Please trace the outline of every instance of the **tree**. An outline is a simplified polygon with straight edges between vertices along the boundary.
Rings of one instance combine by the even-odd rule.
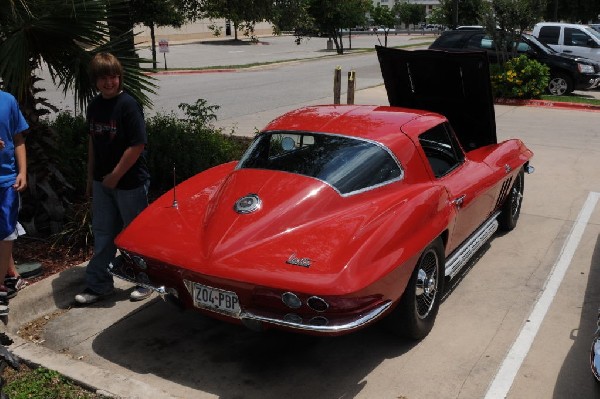
[[[544,20],[549,21],[566,21],[580,23],[587,23],[591,21],[598,21],[600,13],[600,0],[545,0]]]
[[[399,16],[400,21],[402,21],[406,26],[408,28],[410,24],[415,25],[425,20],[426,11],[424,5],[410,3],[403,1],[394,5],[394,9],[395,13]]]
[[[520,39],[521,33],[529,28],[539,21],[545,6],[545,1],[535,0],[493,0],[485,13],[485,23],[486,29],[493,39],[499,56],[497,61],[503,65],[507,60],[516,56],[516,50]]]
[[[274,4],[273,0],[200,0],[200,9],[204,16],[210,19],[225,19],[231,22],[234,28],[234,40],[238,40],[237,31],[242,30],[246,36],[254,37],[254,28],[256,23],[266,20],[271,20],[273,16],[273,8]]]
[[[130,49],[127,37],[123,36],[109,38],[107,0],[54,0],[36,1],[15,0],[0,3],[0,77],[3,89],[13,94],[17,99],[30,127],[27,137],[29,188],[23,195],[23,216],[27,231],[31,234],[41,231],[56,232],[60,227],[65,210],[69,203],[66,193],[70,186],[56,167],[60,153],[52,134],[39,120],[41,116],[56,108],[41,97],[41,90],[36,87],[41,68],[46,68],[54,83],[66,92],[73,89],[79,108],[83,109],[96,90],[90,81],[87,68],[89,61],[94,54],[101,51],[110,51],[119,56],[125,69],[124,86],[142,105],[151,105],[147,92],[153,93],[154,86],[151,79],[145,76],[139,66],[137,58],[127,56]],[[120,0],[110,0],[115,15],[127,12],[126,3]]]
[[[484,0],[440,0],[440,5],[439,7],[444,17],[444,25],[451,27],[456,27],[460,25],[477,25],[481,24],[482,18],[482,13],[485,5]]]
[[[314,25],[314,21],[310,16],[308,11],[309,5],[306,0],[276,0],[274,3],[273,14],[271,20],[273,24],[275,34],[279,34],[284,31],[305,31],[312,28]]]
[[[349,28],[364,24],[366,18],[366,14],[371,7],[371,0],[308,0],[308,12],[319,32],[326,34],[329,38],[333,40],[338,54],[343,54],[344,50],[342,38],[342,29]]]
[[[387,7],[383,6],[383,7],[378,4],[377,6],[371,8],[370,13],[371,17],[373,20],[374,25],[384,27],[384,46],[387,47],[389,28],[395,28],[397,20],[395,12],[391,9]]]
[[[195,14],[188,11],[185,0],[131,0],[130,4],[133,22],[138,23],[142,23],[150,29],[151,41],[151,50],[152,54],[153,68],[157,69],[156,52],[155,27],[168,26],[178,28],[182,26],[186,21],[194,18]]]

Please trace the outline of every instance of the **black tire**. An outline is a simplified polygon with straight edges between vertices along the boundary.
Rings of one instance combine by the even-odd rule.
[[[547,89],[551,95],[563,95],[570,94],[574,89],[572,79],[566,75],[562,73],[553,73],[550,78]]]
[[[445,262],[442,240],[438,238],[426,247],[421,254],[405,290],[398,305],[390,314],[387,319],[389,327],[395,332],[407,338],[418,340],[427,336],[433,327],[439,308],[440,301],[443,294]]]
[[[511,231],[516,227],[518,219],[519,219],[524,189],[524,171],[522,168],[515,178],[509,193],[501,209],[501,213],[498,218],[499,228],[504,231]]]

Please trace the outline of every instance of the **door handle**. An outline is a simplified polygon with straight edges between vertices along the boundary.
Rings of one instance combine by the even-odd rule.
[[[458,197],[453,200],[452,199],[452,204],[459,208],[463,205],[464,201],[464,200],[466,197],[466,195],[464,194],[459,197]]]

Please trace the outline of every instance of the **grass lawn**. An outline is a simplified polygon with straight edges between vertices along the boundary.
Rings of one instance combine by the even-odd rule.
[[[558,96],[546,95],[542,95],[541,99],[549,101],[562,102],[566,102],[586,104],[596,105],[600,106],[600,100],[590,94],[581,94],[577,93],[577,94]]]

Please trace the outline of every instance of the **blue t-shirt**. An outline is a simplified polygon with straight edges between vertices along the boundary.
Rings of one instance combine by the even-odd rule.
[[[18,104],[15,98],[10,94],[0,90],[0,138],[4,143],[4,148],[0,150],[0,187],[6,187],[14,184],[17,176],[17,167],[15,159],[15,155],[14,136],[28,129],[29,127],[19,108]]]

